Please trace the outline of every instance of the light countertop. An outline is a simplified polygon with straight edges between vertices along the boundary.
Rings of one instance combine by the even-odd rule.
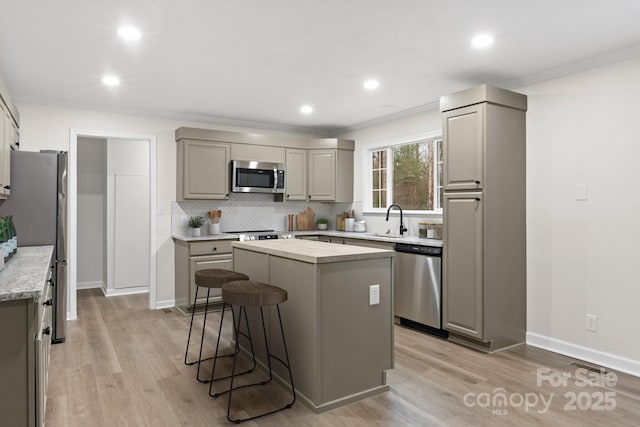
[[[310,230],[308,231],[301,231],[285,232],[283,231],[275,232],[280,234],[285,233],[295,236],[306,236],[313,235],[346,238],[395,243],[401,243],[425,246],[442,247],[443,244],[442,240],[421,238],[407,235],[400,238],[377,236],[373,233],[363,232],[348,232],[332,230]],[[177,234],[172,235],[172,239],[188,242],[223,240],[238,240],[238,235],[222,233],[218,235],[212,235],[204,234],[198,237],[193,237],[189,235]]]
[[[0,301],[6,301],[36,298],[40,297],[44,289],[54,247],[50,246],[24,247],[19,247],[17,252],[5,265],[4,270],[0,272]]]
[[[276,240],[269,240],[238,242],[233,242],[232,247],[252,251],[315,264],[332,263],[346,261],[369,259],[389,258],[395,256],[395,251],[390,250],[322,242],[299,239],[280,239]]]
[[[171,235],[173,239],[188,242],[208,241],[221,240],[238,240],[239,238],[237,234],[233,234],[223,233],[216,235],[211,235],[204,233],[200,236],[196,237],[190,236],[192,235],[178,234],[175,233]]]

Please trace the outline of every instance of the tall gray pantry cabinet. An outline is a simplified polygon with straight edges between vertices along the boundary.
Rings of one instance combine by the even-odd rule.
[[[444,197],[443,206],[444,223],[443,286],[443,325],[450,333],[450,340],[484,351],[492,352],[525,341],[526,325],[526,228],[525,217],[526,165],[525,160],[527,99],[524,95],[485,85],[440,98],[440,107],[443,114]]]

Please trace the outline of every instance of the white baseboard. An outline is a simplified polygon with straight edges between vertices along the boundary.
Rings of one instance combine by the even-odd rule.
[[[156,304],[156,309],[170,308],[175,306],[175,299],[170,299],[172,300],[157,301]]]
[[[526,337],[527,344],[571,357],[622,372],[635,376],[640,377],[640,361],[586,347],[549,337],[529,332],[527,332]]]
[[[103,293],[106,297],[119,296],[136,294],[147,293],[149,292],[149,286],[142,286],[138,287],[134,287],[117,289],[105,289],[103,286]]]
[[[104,288],[105,284],[101,281],[93,281],[89,282],[78,282],[76,288],[77,290],[86,289]]]

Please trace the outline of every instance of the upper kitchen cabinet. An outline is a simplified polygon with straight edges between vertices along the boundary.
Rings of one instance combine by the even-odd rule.
[[[178,141],[177,170],[177,200],[204,199],[227,199],[229,195],[229,166],[231,148],[230,143],[182,139]]]
[[[236,143],[231,145],[231,159],[236,160],[255,161],[277,163],[284,163],[285,157],[284,152],[284,148],[280,147],[260,145],[250,144],[240,144]]]
[[[457,190],[478,189],[482,188],[483,176],[483,130],[484,104],[479,104],[447,112],[443,116],[443,149],[444,165],[443,169],[444,185],[444,191]]]
[[[7,198],[10,194],[10,151],[13,149],[18,149],[19,143],[19,114],[17,109],[13,103],[4,82],[0,78],[0,199]]]
[[[285,200],[290,201],[303,201],[307,200],[307,150],[293,149],[288,148],[285,150],[286,162],[285,187],[286,189]]]
[[[337,149],[312,149],[308,150],[308,201],[316,201],[353,202],[353,148]],[[344,145],[353,147],[353,141],[347,140],[335,140],[338,146]]]
[[[223,131],[182,127],[176,130],[175,134],[178,145],[177,162],[177,200],[204,199],[225,199],[229,197],[229,161],[234,160],[243,160],[282,163],[286,164],[285,181],[285,193],[274,195],[276,201],[310,201],[353,202],[353,154],[356,143],[352,140],[329,138],[313,139],[291,135],[287,136]]]
[[[443,169],[444,191],[467,190],[478,190],[486,188],[486,181],[499,174],[502,166],[494,167],[488,163],[509,162],[509,154],[513,146],[520,142],[508,137],[509,132],[517,135],[524,131],[524,113],[527,108],[526,96],[487,85],[483,85],[466,91],[441,98],[441,109],[443,113],[443,149],[444,165]]]

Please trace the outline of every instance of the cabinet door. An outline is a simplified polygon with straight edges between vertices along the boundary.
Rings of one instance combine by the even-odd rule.
[[[190,267],[189,290],[188,306],[193,306],[193,302],[196,290],[195,279],[195,272],[199,270],[211,268],[220,269],[233,270],[232,253],[218,255],[193,257],[190,258]],[[209,301],[212,302],[221,301],[221,289],[211,289]],[[198,293],[198,299],[196,304],[204,304],[206,301],[206,288],[201,288]]]
[[[309,180],[308,187],[309,192],[308,196],[308,200],[331,201],[335,200],[336,190],[336,150],[310,150],[308,158],[309,160],[309,172],[308,176]]]
[[[443,324],[446,329],[480,340],[484,338],[483,270],[483,212],[482,193],[444,193],[444,250],[443,263],[444,267],[443,282]]]
[[[454,110],[443,113],[443,143],[444,173],[444,190],[474,190],[483,188],[483,129],[485,110],[485,103],[464,108]]]
[[[307,200],[307,154],[306,150],[290,149],[286,149],[286,171],[285,175],[286,185],[286,200]]]
[[[9,171],[10,163],[10,152],[11,134],[12,128],[11,123],[11,119],[9,115],[8,110],[0,100],[0,198],[6,198],[10,191],[5,187],[10,185],[10,169]]]
[[[229,162],[230,144],[226,143],[195,141],[184,141],[184,150],[183,189],[184,199],[225,199],[229,197]]]

